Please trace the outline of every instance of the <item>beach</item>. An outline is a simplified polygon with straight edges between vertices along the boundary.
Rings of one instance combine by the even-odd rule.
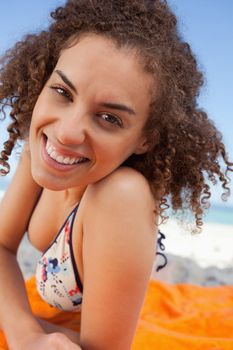
[[[220,224],[209,223],[204,225],[202,234],[191,235],[190,232],[183,231],[175,220],[170,220],[168,223],[161,226],[161,231],[165,233],[166,238],[163,242],[165,246],[165,254],[168,260],[167,266],[156,273],[156,266],[162,261],[160,257],[156,257],[153,268],[151,278],[165,281],[168,283],[189,283],[206,286],[223,285],[233,285],[233,226]],[[18,253],[18,260],[24,276],[26,280],[35,273],[36,263],[41,254],[40,252],[33,248],[25,235],[20,245]]]
[[[151,278],[165,281],[168,283],[190,283],[207,286],[214,285],[233,285],[233,211],[228,209],[228,213],[221,208],[215,208],[212,212],[213,214],[210,221],[204,224],[201,234],[191,234],[187,228],[182,227],[176,219],[170,218],[167,223],[159,226],[159,229],[165,234],[166,238],[163,242],[165,249],[163,252],[166,256],[168,261],[167,266],[156,273],[156,267],[164,260],[160,257],[155,255],[155,260],[151,275]],[[25,279],[27,279],[35,273],[36,265],[41,253],[34,248],[29,241],[26,233],[19,247],[17,257]],[[0,201],[4,193],[4,190],[0,190]],[[225,214],[225,224],[221,223]]]
[[[209,223],[204,225],[203,231],[199,234],[193,235],[186,231],[182,230],[175,220],[172,220],[164,226],[164,233],[166,233],[166,239],[164,242],[166,255],[168,259],[168,263],[166,267],[158,272],[155,271],[159,261],[155,264],[152,275],[155,278],[171,283],[190,283],[207,286],[222,285],[233,285],[233,226],[229,225]]]

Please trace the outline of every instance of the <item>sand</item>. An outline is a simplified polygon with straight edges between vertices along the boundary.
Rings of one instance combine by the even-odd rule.
[[[219,268],[224,268],[233,266],[233,226],[220,224],[210,223],[204,224],[202,232],[199,234],[192,234],[188,231],[183,229],[175,220],[168,220],[167,224],[161,226],[161,231],[165,233],[166,237],[165,245],[167,252],[183,257],[190,258],[203,268],[208,267],[213,265]]]
[[[205,224],[201,234],[192,235],[186,230],[179,226],[176,220],[169,219],[167,224],[161,225],[160,230],[167,235],[164,243],[166,248],[165,251],[168,261],[167,266],[158,272],[156,272],[156,267],[160,259],[155,259],[151,277],[163,280],[169,283],[192,283],[200,285],[233,285],[233,226],[229,225],[217,224],[209,223]],[[33,248],[25,235],[19,248],[18,255],[18,260],[24,276],[26,279],[34,274],[37,261],[41,254],[34,248]],[[0,190],[0,201],[4,192]]]
[[[174,220],[168,220],[168,223],[160,227],[161,231],[167,236],[163,242],[165,246],[165,251],[168,259],[168,263],[166,267],[158,272],[156,272],[156,267],[159,263],[159,259],[155,262],[152,277],[171,283],[190,283],[207,286],[222,285],[233,285],[233,226],[220,224],[209,223],[204,225],[202,232],[199,234],[192,235]]]
[[[166,239],[164,243],[166,248],[165,253],[168,259],[168,265],[157,273],[156,266],[160,262],[159,258],[156,259],[154,265],[151,277],[157,279],[171,283],[191,283],[205,286],[224,285],[233,285],[233,227],[225,225],[206,224],[201,234],[193,236],[189,232],[185,232],[173,219],[159,229],[166,234]],[[18,260],[24,275],[25,279],[34,274],[37,261],[41,253],[33,248],[25,235],[21,243],[18,253]]]

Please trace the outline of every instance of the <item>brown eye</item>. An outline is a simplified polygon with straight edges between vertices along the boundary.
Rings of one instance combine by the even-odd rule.
[[[111,114],[105,113],[103,113],[98,115],[99,116],[104,120],[110,124],[120,127],[123,127],[122,121],[118,118],[115,116]]]
[[[71,95],[65,88],[58,86],[51,86],[50,88],[54,90],[60,95],[70,100],[71,101],[73,100]]]

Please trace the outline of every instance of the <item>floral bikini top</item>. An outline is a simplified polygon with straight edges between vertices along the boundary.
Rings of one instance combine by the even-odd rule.
[[[69,311],[80,311],[81,309],[83,287],[80,278],[75,261],[72,244],[72,229],[78,206],[78,204],[72,211],[61,228],[55,239],[49,247],[43,254],[37,263],[36,274],[36,281],[37,289],[41,297],[49,304],[62,310]]]
[[[81,311],[82,296],[83,288],[77,268],[74,257],[72,242],[72,231],[74,220],[78,209],[79,203],[72,211],[62,226],[55,239],[49,247],[43,254],[37,263],[36,274],[36,281],[37,289],[41,297],[49,304],[59,309],[66,311]],[[157,271],[164,267],[167,262],[166,256],[161,252],[165,248],[162,241],[165,237],[164,234],[159,231],[159,237],[158,235],[157,245],[159,249],[156,253],[164,258],[164,263],[157,266]]]

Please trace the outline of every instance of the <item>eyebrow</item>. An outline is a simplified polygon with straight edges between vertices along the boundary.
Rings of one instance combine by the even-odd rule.
[[[118,110],[124,111],[127,112],[132,115],[136,115],[135,111],[131,108],[125,105],[121,104],[106,102],[100,104],[102,105],[100,106],[113,109]]]
[[[64,82],[65,83],[77,94],[77,91],[74,85],[73,84],[62,71],[58,70],[56,70],[55,73],[57,73]]]
[[[104,107],[112,109],[119,110],[126,112],[127,112],[131,115],[136,115],[135,111],[131,108],[123,104],[114,103],[108,102],[104,102],[100,104],[103,108]],[[55,73],[57,73],[64,82],[77,94],[78,93],[74,85],[73,84],[63,72],[59,70],[56,70]]]

